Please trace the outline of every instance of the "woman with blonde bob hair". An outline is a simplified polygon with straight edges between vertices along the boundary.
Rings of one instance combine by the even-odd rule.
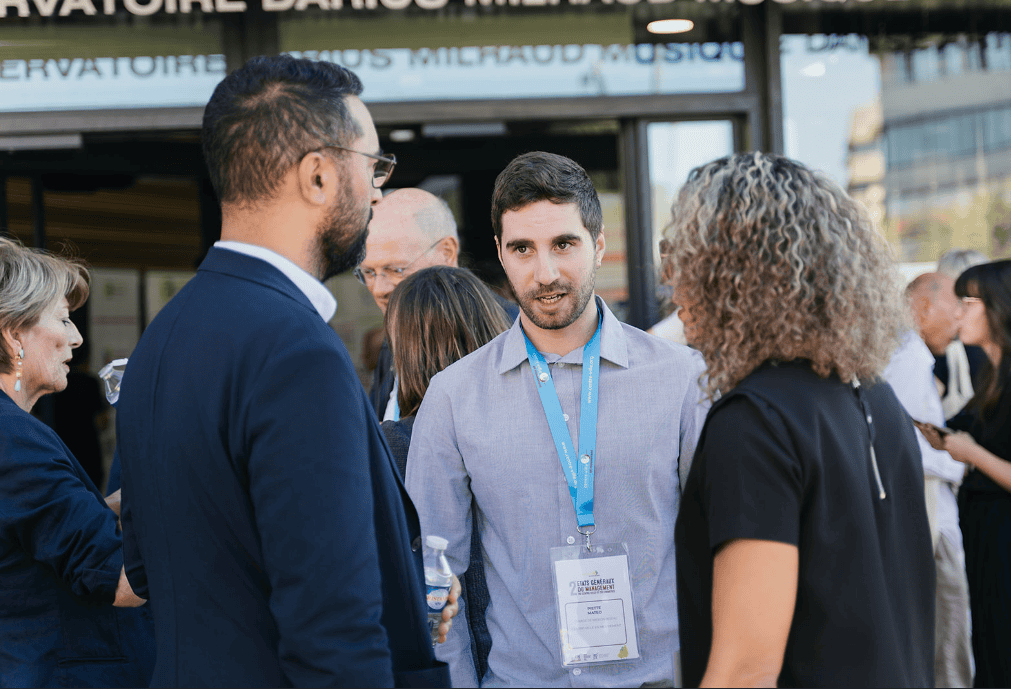
[[[912,424],[881,374],[907,325],[890,252],[863,209],[830,180],[783,156],[749,152],[720,159],[693,170],[674,204],[665,258],[688,341],[702,352],[708,366],[707,388],[714,399],[685,486],[676,531],[679,615],[684,686],[933,686],[934,623],[934,564],[923,494],[923,472]]]
[[[68,313],[82,305],[89,295],[89,273],[82,263],[24,247],[12,239],[0,238],[0,592],[0,686],[147,686],[154,665],[150,621],[143,610],[123,610],[145,603],[132,593],[123,568],[122,539],[114,512],[56,432],[29,414],[40,396],[65,389],[72,351],[83,342]]]

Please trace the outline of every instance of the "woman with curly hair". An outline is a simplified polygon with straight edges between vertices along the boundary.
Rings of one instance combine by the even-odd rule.
[[[675,534],[684,686],[933,686],[934,620],[934,566],[923,492],[923,471],[912,425],[889,386],[879,378],[907,325],[889,248],[873,228],[865,210],[828,179],[782,156],[749,152],[720,159],[694,170],[674,203],[666,258],[688,341],[701,351],[708,365],[707,389],[715,402],[706,421],[687,480]]]

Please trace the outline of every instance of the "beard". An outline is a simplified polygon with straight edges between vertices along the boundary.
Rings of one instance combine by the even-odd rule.
[[[372,217],[371,203],[367,201],[364,209],[357,205],[350,189],[346,185],[341,195],[335,202],[329,213],[320,223],[317,229],[317,274],[322,281],[351,269],[360,264],[365,257],[369,223]]]
[[[557,280],[546,286],[530,290],[523,294],[510,283],[517,297],[521,310],[535,326],[544,330],[559,330],[567,327],[576,321],[584,312],[594,292],[595,284],[596,268],[592,267],[577,283]],[[559,301],[569,301],[568,307],[553,313],[545,313],[538,311],[540,296],[565,293]]]

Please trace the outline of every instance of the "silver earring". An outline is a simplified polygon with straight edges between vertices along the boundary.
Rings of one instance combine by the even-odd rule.
[[[21,386],[22,364],[24,357],[24,351],[22,347],[19,352],[19,359],[17,363],[16,379],[16,383],[14,389],[16,391],[21,391]]]

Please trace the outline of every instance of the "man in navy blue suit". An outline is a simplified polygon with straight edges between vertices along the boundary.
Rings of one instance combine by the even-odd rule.
[[[128,577],[137,594],[149,599],[156,625],[157,657],[154,686],[447,686],[449,672],[433,658],[424,600],[418,520],[346,350],[328,324],[337,305],[321,281],[356,265],[362,257],[371,209],[396,161],[382,154],[370,115],[360,99],[361,81],[344,67],[284,57],[255,58],[220,83],[205,110],[202,136],[206,161],[222,207],[222,240],[211,249],[197,274],[157,316],[132,354],[122,386],[117,423],[122,468],[123,520]]]

